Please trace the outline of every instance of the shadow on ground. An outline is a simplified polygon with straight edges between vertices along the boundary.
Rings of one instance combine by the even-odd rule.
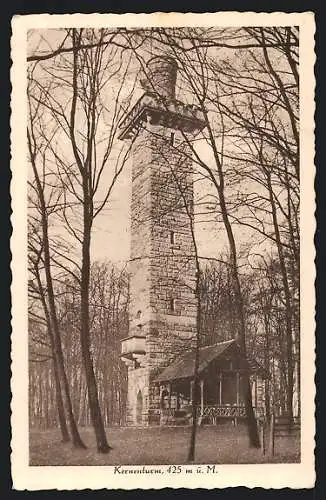
[[[127,465],[182,464],[187,463],[187,456],[190,434],[190,427],[171,427],[129,428],[107,428],[108,442],[113,449],[107,454],[99,454],[96,450],[94,434],[91,428],[80,428],[81,435],[88,448],[84,450],[75,450],[70,443],[60,443],[60,431],[56,429],[43,431],[31,430],[30,435],[30,465]],[[300,438],[286,437],[276,439],[275,446],[275,455],[271,457],[262,454],[261,450],[250,449],[245,429],[241,427],[216,426],[198,428],[195,463],[235,464],[268,463],[300,463]]]

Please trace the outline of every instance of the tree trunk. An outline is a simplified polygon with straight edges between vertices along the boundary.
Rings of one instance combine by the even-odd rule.
[[[294,378],[293,355],[292,323],[291,295],[290,292],[286,267],[283,251],[278,223],[276,207],[274,197],[271,180],[271,174],[266,168],[265,171],[270,202],[272,210],[272,215],[275,234],[275,238],[277,245],[280,266],[285,300],[285,312],[286,334],[286,346],[287,368],[287,381],[286,390],[287,410],[288,416],[291,422],[293,421],[293,398]]]
[[[111,449],[107,441],[102,417],[99,402],[97,385],[94,371],[93,362],[90,351],[90,338],[89,331],[90,327],[89,312],[89,299],[90,277],[90,256],[91,218],[89,214],[90,209],[89,204],[86,199],[84,206],[84,229],[82,249],[81,291],[81,322],[80,337],[83,362],[85,371],[85,375],[88,392],[88,397],[91,419],[95,434],[98,452],[103,453],[107,453]],[[84,185],[85,190],[87,194],[87,187]]]
[[[62,439],[63,442],[68,442],[70,439],[67,426],[65,414],[64,409],[64,405],[62,397],[60,380],[58,367],[55,357],[53,357],[53,364],[55,381],[56,393],[56,400],[60,429],[61,429]]]
[[[264,360],[264,364],[269,376],[270,370],[270,322],[271,306],[271,302],[266,303],[267,297],[268,292],[264,289],[260,288],[261,300],[261,305],[263,313],[265,332]],[[270,381],[268,377],[265,381],[265,407],[266,419],[269,424],[271,416],[270,399]],[[266,311],[268,305],[268,313]]]
[[[200,281],[200,267],[198,251],[194,227],[193,195],[192,196],[191,200],[187,199],[187,195],[184,189],[180,183],[180,180],[173,169],[171,167],[171,173],[176,184],[179,190],[180,195],[183,201],[184,208],[188,218],[190,230],[192,238],[193,247],[196,271],[196,281],[195,296],[197,300],[196,323],[196,334],[195,355],[194,376],[193,381],[194,383],[192,399],[192,423],[188,459],[189,461],[193,461],[195,457],[196,436],[197,430],[197,407],[199,387],[198,380],[199,357],[201,337],[201,304]]]
[[[243,300],[237,265],[237,254],[235,241],[232,227],[229,219],[229,215],[226,203],[224,189],[224,175],[220,158],[217,148],[214,135],[208,117],[207,110],[203,107],[202,109],[205,119],[210,141],[212,148],[217,169],[218,181],[209,166],[206,169],[217,191],[223,222],[227,235],[229,246],[233,289],[236,303],[237,319],[237,336],[239,341],[241,353],[244,359],[247,359],[246,350],[246,333],[244,311]],[[260,442],[257,424],[252,405],[252,397],[249,376],[249,371],[244,372],[245,399],[245,405],[247,426],[249,441],[251,447],[260,448]]]
[[[199,365],[200,338],[201,318],[201,306],[199,284],[200,277],[199,270],[199,264],[198,257],[196,254],[196,289],[197,303],[196,326],[196,339],[195,356],[194,379],[193,399],[192,404],[192,424],[190,442],[188,458],[189,461],[194,461],[195,455],[195,450],[197,427],[197,407],[199,387],[198,381],[199,381],[198,371]]]
[[[55,383],[56,399],[58,414],[60,429],[61,429],[62,439],[63,442],[68,442],[70,439],[68,431],[63,401],[62,396],[62,390],[60,380],[59,368],[57,359],[57,355],[55,347],[55,342],[53,337],[53,333],[51,329],[51,322],[48,307],[45,299],[44,292],[41,281],[39,273],[39,269],[35,265],[35,274],[37,281],[42,304],[47,324],[48,329],[48,333],[50,341],[53,358],[53,368]]]
[[[232,229],[228,216],[223,191],[220,194],[220,204],[224,223],[228,237],[230,252],[230,257],[232,274],[233,288],[235,296],[238,320],[238,339],[241,353],[244,359],[247,360],[246,343],[245,324],[243,300],[240,282],[238,273],[236,247]],[[260,448],[260,442],[257,424],[252,404],[252,395],[249,376],[249,369],[244,372],[245,400],[245,406],[247,426],[249,441],[251,447]]]
[[[60,331],[57,317],[55,301],[51,269],[51,264],[49,243],[48,230],[48,222],[47,213],[43,190],[42,186],[35,163],[35,158],[32,151],[30,135],[28,131],[28,139],[32,166],[37,188],[40,204],[42,230],[42,234],[44,257],[44,265],[48,295],[49,311],[49,315],[51,323],[51,331],[53,332],[54,348],[59,370],[60,378],[61,376],[66,401],[67,411],[69,419],[71,434],[74,446],[81,448],[86,448],[80,437],[74,416],[71,401],[68,381],[64,364],[64,360],[62,348]]]

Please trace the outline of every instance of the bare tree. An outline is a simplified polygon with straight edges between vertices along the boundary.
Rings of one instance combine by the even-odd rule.
[[[34,302],[36,294],[36,300],[41,302],[45,319],[45,326],[42,315],[37,314],[38,308],[35,309],[35,305],[30,307],[29,312],[30,319],[29,320],[30,327],[33,332],[33,321],[36,322],[38,327],[40,323],[46,327],[48,336],[50,340],[50,348],[52,353],[53,369],[55,385],[56,399],[57,408],[59,421],[63,442],[70,441],[67,425],[61,386],[59,366],[55,352],[55,340],[51,328],[51,320],[49,310],[46,299],[44,287],[43,288],[39,266],[40,265],[41,251],[42,247],[38,250],[34,247],[29,249],[30,271],[34,279],[30,280],[29,287],[29,296],[34,298],[31,300]],[[37,345],[41,343],[41,346],[48,345],[46,341],[43,339],[32,337],[33,342]],[[31,240],[31,233],[28,238]],[[32,245],[30,241],[30,246]]]
[[[43,289],[37,270],[38,289],[41,294],[44,311],[48,326],[48,331],[52,345],[54,358],[62,381],[73,443],[76,447],[85,448],[78,431],[73,412],[68,382],[64,362],[61,339],[61,334],[58,321],[53,282],[51,263],[51,255],[49,239],[49,227],[48,222],[50,214],[47,207],[46,193],[46,182],[44,177],[45,161],[45,152],[48,145],[38,142],[39,137],[35,129],[35,122],[38,110],[38,106],[34,107],[30,105],[30,118],[27,132],[28,144],[29,158],[33,173],[34,183],[30,185],[36,193],[37,199],[37,206],[40,219],[41,233],[41,248],[44,270],[47,293],[47,305],[46,303]],[[51,190],[50,196],[56,199],[59,195],[55,191]],[[64,429],[64,438],[67,437]]]

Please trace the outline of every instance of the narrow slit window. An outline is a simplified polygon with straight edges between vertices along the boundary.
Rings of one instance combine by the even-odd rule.
[[[170,245],[174,245],[175,243],[175,233],[174,231],[170,231]]]
[[[173,132],[171,132],[170,139],[170,145],[173,146],[174,144],[175,137],[175,133]]]
[[[170,308],[171,312],[175,312],[175,300],[176,299],[172,298],[170,300]]]

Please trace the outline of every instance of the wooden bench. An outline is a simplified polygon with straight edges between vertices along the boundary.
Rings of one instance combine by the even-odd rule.
[[[190,422],[191,424],[192,416],[191,411],[188,410],[190,409],[170,409],[168,410],[163,410],[161,421],[162,426],[163,425],[189,425]]]

